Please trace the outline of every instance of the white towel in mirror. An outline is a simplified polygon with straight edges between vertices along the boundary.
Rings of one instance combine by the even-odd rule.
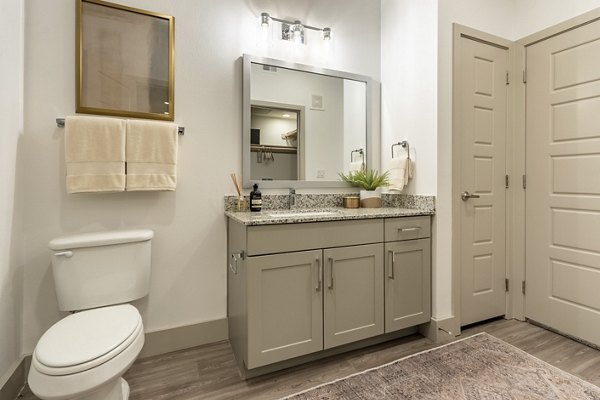
[[[349,166],[349,173],[357,172],[363,169],[363,164],[362,160],[358,161],[355,161],[350,163]]]

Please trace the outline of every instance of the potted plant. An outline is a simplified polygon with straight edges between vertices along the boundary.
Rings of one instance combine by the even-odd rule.
[[[351,172],[346,175],[342,173],[339,173],[340,178],[344,181],[354,186],[362,188],[360,192],[360,199],[361,207],[368,208],[377,208],[382,207],[382,203],[380,187],[389,185],[389,171],[380,174],[377,170],[360,170]]]

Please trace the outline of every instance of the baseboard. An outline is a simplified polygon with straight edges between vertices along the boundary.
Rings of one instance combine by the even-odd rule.
[[[424,336],[436,343],[443,343],[451,341],[460,333],[454,328],[456,325],[454,316],[440,319],[431,318],[430,322],[422,325],[419,328],[419,332]]]
[[[25,385],[28,369],[28,357],[24,356],[14,362],[0,382],[0,400],[15,400]]]
[[[228,323],[226,318],[185,326],[152,332],[146,332],[145,337],[145,344],[138,358],[142,358],[171,352],[220,341],[228,339]]]

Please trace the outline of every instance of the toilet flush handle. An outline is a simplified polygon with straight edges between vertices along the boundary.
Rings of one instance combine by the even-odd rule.
[[[61,252],[55,253],[54,255],[58,257],[59,256],[65,256],[67,258],[71,258],[73,256],[73,252],[71,251],[63,251]]]

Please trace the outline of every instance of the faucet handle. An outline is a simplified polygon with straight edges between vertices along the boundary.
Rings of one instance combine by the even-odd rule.
[[[289,188],[289,194],[292,195],[296,194],[296,192],[295,188]]]

